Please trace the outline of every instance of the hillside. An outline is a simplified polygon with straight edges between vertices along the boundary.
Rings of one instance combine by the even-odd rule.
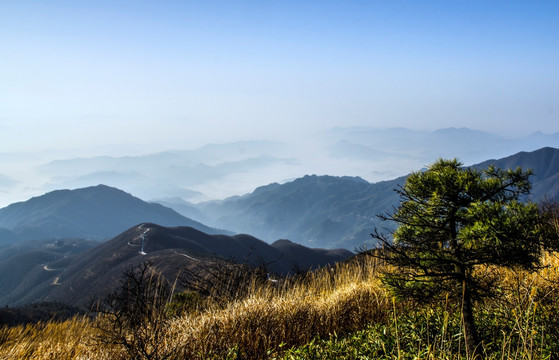
[[[2,248],[9,245],[14,243],[20,240],[18,236],[13,232],[9,230],[4,228],[0,228],[0,248]]]
[[[405,175],[412,170],[419,169],[439,157],[459,157],[467,164],[474,164],[490,158],[499,158],[521,151],[532,151],[545,146],[559,147],[559,134],[548,134],[536,133],[520,138],[507,138],[500,135],[467,128],[449,128],[432,131],[420,131],[402,128],[356,127],[343,127],[306,135],[303,141],[272,142],[268,141],[240,141],[192,147],[191,143],[185,143],[174,149],[165,148],[146,153],[130,152],[123,154],[117,152],[102,156],[70,152],[22,154],[2,154],[4,165],[0,177],[0,187],[5,191],[0,200],[1,206],[55,189],[72,189],[104,184],[121,189],[149,201],[177,197],[192,202],[220,199],[253,191],[256,187],[276,181],[298,178],[308,174],[350,175],[361,177],[371,182],[384,181]],[[9,171],[9,167],[18,168],[23,166],[32,170],[32,175],[27,178]],[[35,179],[35,185],[28,182],[31,178]]]
[[[49,251],[35,247],[0,262],[0,271],[5,274],[0,281],[0,304],[16,305],[41,301],[62,302],[71,305],[83,305],[93,297],[101,296],[117,285],[123,271],[143,261],[149,261],[172,282],[180,270],[202,267],[210,262],[232,260],[237,262],[266,267],[268,272],[282,274],[299,269],[306,270],[323,266],[347,259],[353,254],[346,250],[311,249],[285,241],[270,245],[249,235],[210,235],[189,227],[179,227],[169,228],[149,223],[145,223],[129,229],[115,238],[76,254],[70,254],[62,249]],[[67,241],[60,241],[50,247],[73,246]]]
[[[419,303],[393,297],[379,282],[383,267],[370,256],[354,258],[331,269],[326,269],[282,286],[255,283],[246,297],[235,298],[208,311],[207,307],[177,316],[158,318],[159,329],[158,333],[138,331],[147,321],[129,325],[125,333],[138,350],[140,341],[151,340],[159,354],[168,354],[168,359],[286,359],[467,359],[464,342],[461,306],[444,300],[427,303]],[[496,269],[494,286],[499,290],[500,298],[484,297],[476,304],[481,338],[485,344],[486,359],[555,359],[559,349],[559,285],[558,257],[551,255],[543,258],[544,269],[534,274],[520,269]],[[10,328],[0,326],[0,359],[32,358],[37,359],[99,359],[134,358],[123,345],[112,345],[104,340],[116,331],[102,333],[99,329],[102,324],[85,316],[60,323],[54,322]],[[42,310],[25,307],[26,313]],[[7,311],[0,311],[1,320]]]
[[[224,184],[232,178],[241,176],[246,179],[247,175],[291,163],[283,154],[284,144],[266,141],[241,141],[225,144],[210,144],[190,150],[171,150],[132,156],[103,156],[72,158],[56,158],[35,168],[40,176],[47,176],[50,180],[50,185],[59,188],[80,188],[95,184],[107,184],[134,194],[143,199],[158,199],[177,196],[193,201],[208,200],[207,194],[194,190],[205,184],[218,182]]]
[[[219,202],[201,203],[198,208],[210,223],[229,227],[235,231],[250,233],[267,241],[285,238],[307,246],[331,248],[340,247],[352,249],[368,240],[368,236],[375,223],[377,214],[387,210],[397,201],[397,195],[391,190],[403,182],[403,178],[372,184],[360,178],[348,177],[318,176],[312,174],[285,184],[273,184],[256,189],[253,193],[240,197],[229,198]]]
[[[397,206],[399,199],[393,189],[404,184],[406,177],[401,177],[393,180],[375,183],[370,183],[360,178],[349,177],[318,176],[314,175],[300,178],[284,184],[272,184],[258,188],[252,193],[239,197],[233,197],[220,201],[207,202],[195,205],[197,211],[201,212],[199,218],[214,226],[226,228],[239,232],[246,232],[270,242],[280,238],[287,238],[303,245],[328,248],[339,247],[351,249],[365,245],[371,240],[369,234],[376,226],[391,226],[381,223],[377,215],[391,210],[393,206]],[[491,164],[504,168],[530,168],[534,170],[532,199],[538,201],[545,197],[559,199],[559,149],[544,148],[531,152],[523,152],[498,160],[491,160],[472,166],[484,168]],[[191,210],[189,214],[196,216],[195,212]]]
[[[152,222],[167,226],[191,226],[207,233],[223,233],[224,231],[211,228],[183,216],[171,209],[158,204],[148,203],[125,192],[118,189],[102,185],[72,190],[58,190],[18,203],[12,204],[0,210],[0,228],[5,228],[16,234],[20,240],[79,238],[101,240],[113,237],[138,223],[147,222]]]
[[[531,152],[521,152],[511,156],[499,159],[488,160],[474,166],[477,168],[485,168],[490,165],[505,169],[520,167],[524,169],[530,169],[535,173],[532,177],[532,188],[530,198],[536,201],[546,198],[559,200],[559,150],[551,147],[547,147]]]

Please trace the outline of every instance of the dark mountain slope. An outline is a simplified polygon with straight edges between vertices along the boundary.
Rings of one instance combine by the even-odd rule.
[[[405,178],[371,184],[360,178],[324,176],[304,176],[284,185],[274,184],[259,188],[252,193],[241,197],[231,198],[221,202],[210,202],[199,205],[205,216],[221,226],[228,226],[235,231],[251,233],[270,242],[279,238],[287,238],[307,246],[332,248],[337,247],[354,248],[354,244],[360,244],[368,240],[368,236],[375,223],[376,215],[390,208],[399,199],[392,190],[399,184],[404,182]]]
[[[20,240],[17,234],[9,230],[4,228],[0,228],[0,248],[7,246],[16,242]]]
[[[267,267],[269,272],[285,274],[295,269],[310,269],[346,259],[353,254],[346,250],[307,249],[301,246],[288,247],[272,246],[249,235],[209,235],[190,227],[181,227],[169,228],[147,223],[132,228],[116,237],[89,250],[73,256],[48,258],[46,254],[41,253],[30,268],[19,269],[16,264],[19,258],[9,259],[3,262],[0,269],[8,274],[15,269],[23,274],[23,281],[18,282],[17,278],[6,276],[4,287],[0,287],[0,304],[17,305],[41,301],[53,301],[82,306],[91,298],[101,296],[116,286],[124,270],[136,265],[142,261],[151,261],[154,267],[171,281],[175,279],[180,270],[189,269],[206,264],[218,258]]]
[[[10,304],[16,302],[21,304],[32,302],[41,301],[46,292],[39,285],[44,284],[51,285],[73,256],[99,244],[95,241],[79,240],[66,240],[47,240],[20,242],[0,250],[0,295],[0,304]]]
[[[196,205],[208,223],[240,232],[246,232],[271,242],[276,239],[287,238],[301,244],[327,248],[340,247],[351,249],[365,245],[371,240],[369,235],[376,226],[390,226],[389,222],[380,224],[377,214],[391,212],[393,207],[398,206],[399,196],[392,190],[405,183],[406,177],[377,183],[369,183],[359,178],[324,176],[306,176],[285,184],[273,184],[258,188],[252,193],[239,197],[233,197],[217,202],[209,202]],[[482,169],[493,163],[500,168],[515,168],[519,166],[525,169],[530,168],[534,170],[532,199],[538,201],[545,197],[558,199],[559,193],[559,149],[544,148],[529,153],[523,152],[498,160],[490,160],[474,166]]]
[[[318,263],[321,266],[326,265],[325,259],[332,259],[336,262],[340,262],[348,258],[346,249],[335,249],[331,250],[325,249],[319,249],[309,248],[292,242],[288,240],[278,240],[271,245],[271,246],[277,249],[284,254],[288,254],[292,259],[293,263],[296,268],[292,270],[305,271],[315,268]],[[328,263],[332,263],[332,261],[328,261]]]
[[[520,167],[524,169],[529,169],[533,170],[534,174],[531,179],[533,185],[530,197],[536,201],[541,200],[546,197],[552,199],[559,199],[559,150],[551,147],[547,147],[531,152],[521,152],[508,157],[496,160],[495,159],[486,161],[474,166],[477,168],[487,168],[490,164],[503,169]]]
[[[10,327],[19,325],[34,324],[41,322],[55,321],[60,322],[67,320],[79,315],[86,315],[86,312],[81,309],[58,303],[49,303],[44,302],[40,303],[31,304],[20,307],[8,307],[0,309],[0,324],[9,326]]]
[[[0,226],[11,230],[24,240],[45,239],[76,238],[96,239],[100,240],[112,237],[134,225],[143,222],[153,222],[168,226],[191,226],[209,233],[219,233],[223,232],[209,227],[180,215],[175,211],[158,204],[147,203],[123,191],[103,185],[73,190],[57,190],[27,201],[13,204],[0,210]]]

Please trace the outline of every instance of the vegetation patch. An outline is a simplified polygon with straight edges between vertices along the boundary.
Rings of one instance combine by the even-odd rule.
[[[410,258],[397,246],[399,242],[385,243],[398,256],[389,258],[379,250],[371,256],[360,254],[345,263],[285,279],[264,278],[261,271],[227,265],[227,285],[206,287],[200,286],[209,277],[192,278],[188,292],[178,292],[148,262],[126,272],[120,288],[98,303],[96,318],[78,317],[62,322],[50,322],[0,328],[0,358],[15,359],[333,359],[556,359],[559,352],[559,260],[555,253],[543,251],[547,248],[556,249],[556,236],[559,231],[558,206],[549,203],[537,209],[530,205],[519,208],[514,194],[511,200],[519,222],[503,224],[492,222],[493,230],[520,229],[528,234],[508,234],[486,232],[481,244],[475,245],[475,237],[471,239],[469,209],[464,209],[464,225],[455,229],[467,231],[462,239],[458,230],[451,242],[470,240],[461,250],[480,256],[479,247],[488,251],[491,261],[468,263],[476,257],[454,258],[457,247],[445,244],[445,225],[454,222],[445,220],[443,211],[433,218],[441,223],[431,227],[426,235],[436,235],[435,242],[413,250]],[[398,271],[403,266],[393,259],[409,261],[418,267],[404,266],[406,280],[416,281],[428,272],[429,277],[438,276],[428,265],[454,271],[449,278],[443,272],[440,280],[452,284],[441,289],[429,278],[427,290],[436,290],[436,295],[427,301],[424,296],[403,296],[398,291]],[[490,296],[479,296],[476,290],[468,300],[465,288],[481,278],[489,279]],[[516,242],[500,248],[502,242],[530,240],[530,257],[525,263],[513,257],[519,255]],[[411,238],[401,235],[413,226],[413,217],[403,217],[406,226],[397,234],[404,243]],[[502,263],[495,250],[502,250],[510,256]],[[480,226],[476,207],[473,216],[474,231]],[[418,224],[415,238],[428,239]],[[472,324],[475,324],[476,347],[472,348]],[[490,206],[495,210],[508,210],[507,201],[498,208]],[[466,269],[446,264],[459,265],[464,258]],[[420,205],[429,204],[427,195]],[[521,181],[525,175],[518,170]],[[219,279],[219,272],[211,277]],[[421,214],[412,208],[412,214]],[[451,187],[458,183],[450,180]]]

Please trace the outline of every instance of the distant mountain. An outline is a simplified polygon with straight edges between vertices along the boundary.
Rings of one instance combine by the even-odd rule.
[[[207,202],[195,205],[196,209],[202,213],[201,217],[209,224],[230,229],[239,232],[246,232],[270,242],[280,238],[287,238],[303,245],[328,248],[339,247],[351,249],[365,245],[372,240],[369,235],[376,226],[392,226],[388,223],[381,223],[376,216],[381,213],[391,212],[393,207],[398,206],[399,198],[393,189],[405,183],[405,176],[393,180],[375,183],[370,183],[360,178],[324,176],[313,175],[300,178],[281,185],[276,183],[258,188],[252,193],[242,196],[233,197],[220,201]],[[502,168],[514,168],[518,166],[534,169],[532,200],[538,201],[545,197],[559,199],[559,149],[544,148],[528,153],[524,152],[498,160],[492,160],[473,166],[486,168],[490,163]],[[190,212],[196,219],[196,212]]]
[[[270,272],[285,273],[294,270],[305,270],[348,258],[353,253],[339,248],[353,249],[371,243],[370,233],[375,227],[392,225],[379,222],[377,214],[391,212],[400,200],[393,189],[405,182],[406,176],[387,181],[371,183],[358,177],[317,176],[313,174],[282,184],[274,183],[258,188],[250,194],[195,205],[174,199],[167,199],[169,205],[177,202],[193,216],[202,217],[215,226],[253,235],[219,235],[220,231],[193,221],[162,205],[147,203],[120,190],[102,185],[76,190],[58,190],[0,210],[0,304],[22,304],[41,301],[59,301],[74,305],[83,305],[90,297],[101,295],[116,285],[123,271],[143,260],[149,260],[171,280],[180,269],[196,267],[217,259],[230,259],[255,265],[265,264]],[[481,169],[491,164],[501,168],[530,168],[534,170],[532,200],[538,201],[544,198],[559,199],[559,149],[549,147],[472,165]],[[104,239],[115,237],[101,244],[83,239]],[[316,248],[338,248],[330,250]]]
[[[98,245],[98,242],[90,240],[46,240],[19,242],[7,247],[0,249],[0,297],[0,304],[4,305],[17,303],[24,304],[43,300],[41,287],[43,283],[52,284],[59,271],[74,256]]]
[[[281,240],[278,240],[270,245],[284,254],[291,266],[290,270],[296,270],[305,271],[316,268],[317,266],[323,266],[329,263],[338,262],[347,259],[351,253],[344,249],[330,249],[310,248],[285,239]]]
[[[493,158],[500,158],[522,151],[533,151],[545,146],[559,148],[559,133],[549,134],[536,133],[526,136],[513,138],[466,128],[449,128],[432,131],[420,131],[402,128],[345,127],[332,129],[325,132],[295,135],[284,143],[264,141],[249,141],[207,145],[189,149],[194,144],[184,143],[182,149],[148,152],[133,149],[127,156],[119,155],[101,156],[97,153],[80,152],[82,157],[75,157],[78,152],[58,151],[46,151],[24,154],[18,153],[0,154],[0,161],[4,165],[0,172],[0,206],[58,189],[87,187],[98,184],[104,184],[121,189],[145,200],[163,199],[176,197],[195,203],[247,193],[264,184],[298,178],[308,174],[348,175],[360,177],[370,182],[390,180],[421,168],[440,157],[458,157],[467,164],[473,164]],[[17,169],[27,169],[24,173]]]
[[[193,167],[200,164],[219,164],[225,162],[234,162],[257,157],[277,151],[285,146],[281,143],[262,141],[247,141],[222,144],[209,144],[194,150],[173,150],[137,156],[123,156],[119,157],[101,156],[86,158],[77,158],[53,161],[38,167],[39,171],[47,173],[55,173],[61,176],[75,174],[77,168],[81,174],[102,171],[117,171],[126,173],[131,172],[149,173],[155,170],[161,170],[171,166]]]
[[[323,136],[332,141],[338,141],[343,140],[355,145],[362,145],[377,151],[381,150],[389,153],[393,156],[397,154],[412,156],[419,160],[429,162],[438,157],[443,157],[447,158],[458,157],[463,161],[470,164],[483,161],[490,156],[506,156],[522,149],[526,151],[533,151],[545,146],[559,147],[559,133],[553,134],[536,133],[520,138],[508,138],[487,132],[465,128],[448,128],[431,131],[418,131],[402,128],[380,128],[358,127],[333,128]],[[475,146],[472,146],[472,139],[475,139]]]
[[[4,228],[0,228],[0,248],[4,247],[19,241],[20,239],[17,234],[9,230]]]
[[[12,204],[0,210],[0,226],[9,230],[23,240],[77,238],[101,240],[110,238],[136,224],[144,222],[153,222],[167,226],[191,226],[208,233],[222,233],[226,231],[211,228],[183,216],[171,209],[158,204],[145,202],[123,191],[103,185],[73,190],[57,190],[24,202]]]
[[[223,201],[198,204],[197,207],[212,224],[227,225],[235,231],[248,233],[271,242],[277,239],[288,239],[307,246],[332,248],[339,247],[351,249],[367,241],[370,233],[376,223],[376,215],[389,209],[398,201],[397,195],[392,191],[399,183],[404,183],[404,178],[372,184],[358,177],[340,177],[311,175],[283,184],[273,184],[257,188],[253,193],[240,197],[233,197]]]
[[[170,197],[172,198],[155,199],[151,202],[157,203],[175,210],[180,214],[187,217],[192,219],[196,218],[200,222],[205,223],[206,219],[204,214],[198,209],[196,205],[183,199],[179,197]]]
[[[157,193],[160,197],[177,196],[186,199],[197,200],[201,200],[205,199],[204,195],[199,192],[190,190],[161,178],[157,178],[163,174],[158,172],[158,176],[149,176],[136,171],[131,171],[127,172],[120,170],[113,170],[109,171],[100,171],[77,176],[57,177],[55,182],[50,184],[49,187],[60,188],[78,188],[87,187],[93,184],[110,184],[111,187],[115,187],[121,189],[126,188],[127,192],[135,194],[140,194],[142,199],[146,195],[152,196]]]
[[[200,191],[191,191],[191,188],[240,174],[253,172],[274,165],[291,162],[292,160],[271,155],[282,150],[284,145],[275,142],[257,141],[246,141],[226,144],[209,144],[198,149],[167,151],[137,156],[123,156],[119,157],[103,156],[54,160],[45,164],[35,167],[39,174],[51,177],[48,188],[69,188],[86,187],[92,184],[107,184],[135,194],[145,199],[179,196],[184,199],[198,201],[208,199]]]
[[[520,167],[524,169],[531,169],[535,174],[531,177],[532,187],[530,198],[536,201],[542,200],[546,197],[552,199],[559,200],[559,150],[551,147],[546,147],[536,151],[530,152],[521,152],[511,156],[496,160],[488,160],[474,166],[477,168],[487,168],[490,164],[503,169]]]
[[[12,258],[0,260],[0,271],[4,274],[0,282],[0,304],[17,305],[41,301],[54,301],[74,305],[85,305],[90,298],[101,296],[116,286],[124,270],[148,260],[172,282],[180,270],[195,267],[217,259],[231,260],[256,265],[266,265],[268,270],[273,273],[285,274],[295,269],[307,270],[347,259],[353,253],[342,249],[335,250],[311,249],[283,240],[271,245],[248,235],[210,235],[189,227],[179,227],[169,228],[149,223],[145,223],[129,229],[111,240],[77,254],[61,256],[64,251],[32,251],[18,254]],[[69,244],[66,240],[60,244]],[[24,258],[27,265],[22,265]]]

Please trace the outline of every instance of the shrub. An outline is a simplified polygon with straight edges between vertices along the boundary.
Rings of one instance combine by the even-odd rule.
[[[100,315],[95,325],[102,334],[95,339],[100,343],[118,345],[123,346],[131,359],[147,359],[151,360],[168,359],[174,351],[173,347],[168,347],[165,340],[165,336],[170,319],[166,311],[171,294],[171,288],[161,275],[153,270],[150,262],[142,262],[137,266],[125,271],[121,282],[121,286],[100,301],[96,302],[92,309]]]

